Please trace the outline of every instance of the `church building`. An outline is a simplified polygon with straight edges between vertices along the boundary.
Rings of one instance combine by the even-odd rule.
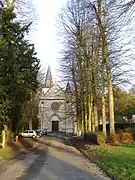
[[[48,129],[49,132],[60,132],[71,133],[75,133],[76,129],[76,121],[75,108],[73,104],[71,103],[71,99],[72,93],[71,88],[69,82],[68,82],[66,87],[65,90],[60,87],[55,81],[53,84],[53,81],[50,67],[49,65],[47,72],[44,85],[43,86],[41,89],[40,93],[39,112],[38,116],[40,129]]]

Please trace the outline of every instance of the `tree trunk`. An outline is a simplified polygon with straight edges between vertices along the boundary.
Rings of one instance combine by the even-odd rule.
[[[104,90],[102,90],[102,118],[103,128],[103,132],[106,138],[106,105],[105,101]]]
[[[114,105],[113,90],[111,76],[111,72],[109,66],[108,67],[109,62],[109,60],[106,65],[107,67],[108,81],[108,86],[109,100],[109,108],[110,122],[110,134],[116,133],[115,132],[114,117]]]
[[[88,98],[88,102],[87,113],[87,119],[88,117],[87,121],[88,131],[89,131],[93,130],[91,129],[92,125],[92,118],[91,120],[92,116],[92,106],[91,97],[89,94]]]
[[[2,148],[5,148],[7,145],[7,132],[8,128],[7,125],[2,125],[4,126],[4,130],[2,132]]]
[[[99,125],[98,116],[97,105],[95,101],[93,105],[94,107],[93,106],[94,111],[93,115],[94,114],[95,127],[95,131],[98,132],[99,130]]]
[[[33,127],[32,126],[32,116],[29,121],[29,129],[33,130],[32,129]]]
[[[91,117],[92,131],[93,132],[95,132],[95,124],[94,111],[94,101],[92,97],[92,104]]]
[[[108,44],[106,35],[105,30],[106,26],[103,24],[102,23],[101,17],[99,15],[97,10],[95,6],[93,6],[95,13],[96,14],[98,23],[101,36],[102,42],[102,49],[104,53],[104,58],[106,59],[104,59],[106,67],[107,76],[108,86],[109,103],[109,110],[110,126],[110,134],[115,133],[114,118],[114,110],[113,93],[113,89],[111,75],[110,61],[109,54]],[[102,0],[98,0],[98,5],[101,6],[102,2]]]

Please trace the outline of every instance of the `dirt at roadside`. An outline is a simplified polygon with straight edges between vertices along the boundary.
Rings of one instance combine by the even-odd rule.
[[[5,151],[7,155],[8,156],[0,156],[0,165],[2,164],[3,167],[5,163],[6,164],[13,161],[17,160],[32,148],[33,148],[38,145],[38,141],[33,139],[28,138],[26,139],[19,139],[19,141],[17,142],[13,140],[11,141],[5,149],[1,149],[1,151]]]

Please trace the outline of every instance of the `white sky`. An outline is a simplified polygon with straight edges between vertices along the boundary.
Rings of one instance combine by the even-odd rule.
[[[50,64],[52,72],[54,78],[56,78],[57,74],[58,74],[56,70],[59,68],[58,63],[59,59],[58,59],[60,48],[59,49],[58,39],[57,32],[58,34],[57,21],[58,13],[60,12],[60,8],[65,4],[66,0],[33,0],[33,5],[35,6],[37,15],[38,15],[38,19],[37,24],[34,31],[29,35],[30,40],[35,44],[36,52],[38,53],[38,57],[41,61],[41,65],[46,69]]]
[[[33,6],[34,6],[36,10],[36,14],[38,15],[38,19],[37,24],[34,30],[30,33],[29,38],[35,45],[36,50],[37,54],[38,52],[37,57],[40,59],[42,67],[46,69],[48,66],[49,65],[51,66],[51,70],[52,72],[53,78],[58,80],[58,71],[57,71],[59,68],[59,57],[60,57],[59,53],[61,49],[60,50],[60,45],[58,39],[58,28],[57,22],[58,14],[60,11],[60,10],[65,4],[67,0],[32,0],[33,2]],[[130,31],[127,31],[126,33],[126,37],[124,34],[125,40],[126,41],[128,40],[131,35]]]

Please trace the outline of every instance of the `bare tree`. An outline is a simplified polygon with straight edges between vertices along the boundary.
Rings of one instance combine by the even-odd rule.
[[[45,79],[46,69],[42,68],[41,67],[38,73],[37,79],[39,84],[39,88],[43,87],[44,83],[45,83]]]
[[[76,104],[78,119],[78,129],[83,131],[90,130],[95,131],[95,126],[98,131],[98,125],[97,102],[97,89],[96,91],[97,83],[97,64],[98,60],[94,58],[97,54],[95,47],[96,47],[96,40],[94,40],[94,35],[96,35],[95,30],[89,30],[94,27],[93,15],[89,11],[85,6],[84,1],[70,1],[67,5],[67,10],[63,9],[63,11],[60,16],[61,22],[65,32],[66,37],[64,43],[65,47],[63,52],[62,65],[62,70],[66,72],[65,78],[70,78],[74,85],[75,90]],[[69,77],[70,73],[72,75]]]
[[[123,27],[123,23],[119,19],[120,12],[116,11],[119,6],[118,1],[109,1],[101,0],[93,1],[87,0],[83,1],[75,0],[70,0],[67,4],[66,8],[63,9],[60,15],[60,23],[62,30],[63,48],[61,61],[64,80],[70,80],[73,85],[75,90],[76,108],[77,108],[78,130],[86,131],[90,130],[94,131],[98,131],[98,127],[99,125],[98,120],[100,110],[102,111],[103,129],[104,134],[106,134],[106,115],[107,113],[106,106],[109,105],[110,133],[115,133],[114,122],[114,107],[113,86],[119,83],[127,82],[129,73],[129,69],[123,68],[129,65],[126,55],[125,54],[129,50],[125,49],[126,42],[124,45],[121,36],[121,28]],[[98,107],[101,105],[102,108]],[[108,99],[108,103],[106,102]]]

